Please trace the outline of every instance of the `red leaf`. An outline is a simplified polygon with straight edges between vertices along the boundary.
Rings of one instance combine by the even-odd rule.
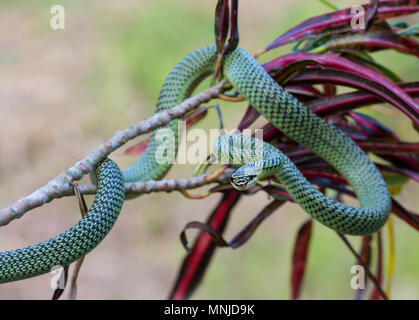
[[[198,229],[203,232],[207,233],[211,238],[215,246],[220,247],[229,247],[235,249],[239,247],[245,243],[253,234],[259,225],[268,217],[278,208],[284,204],[286,200],[282,199],[278,200],[275,199],[269,204],[244,227],[240,232],[235,235],[231,241],[227,242],[223,237],[220,231],[217,230],[207,224],[195,221],[188,223],[183,230],[180,236],[182,244],[189,253],[190,251],[186,236],[186,230],[191,228]]]
[[[382,281],[382,261],[383,257],[382,250],[382,243],[381,234],[380,230],[377,234],[377,261],[376,278],[380,285],[381,285]],[[383,298],[376,286],[374,290],[371,295],[370,299],[373,300],[379,300],[383,299]]]
[[[364,235],[362,239],[362,243],[361,250],[359,255],[369,268],[370,265],[371,257],[371,247],[370,242],[371,244],[372,235]],[[358,289],[355,299],[359,300],[363,297],[362,296],[365,291],[365,289]]]
[[[303,170],[299,171],[308,179],[319,178],[327,179],[336,183],[344,184],[346,185],[348,184],[346,180],[341,176],[337,174],[327,172],[323,172],[312,170]]]
[[[201,107],[188,117],[187,116],[186,123],[186,129],[187,129],[204,118],[207,114],[208,112],[208,108],[206,107]]]
[[[217,48],[217,52],[220,54],[223,51],[225,42],[227,37],[229,26],[229,11],[228,0],[219,0],[216,7],[215,18],[215,36]]]
[[[392,212],[398,216],[400,218],[419,231],[419,215],[418,215],[414,213],[410,212],[402,206],[399,202],[394,199],[392,199]]]
[[[389,30],[375,30],[364,33],[351,34],[335,38],[309,51],[320,53],[325,51],[345,49],[350,49],[363,50],[367,49],[372,52],[381,49],[391,49],[414,55],[419,57],[419,44],[413,39],[400,35]]]
[[[362,148],[363,150],[372,152],[378,155],[388,155],[411,154],[419,155],[419,144],[417,143],[398,142],[388,141],[378,141],[371,140],[367,141],[361,141],[357,142],[358,146]],[[289,158],[299,158],[305,156],[311,155],[314,153],[308,149],[298,149],[300,150],[289,152],[285,152]]]
[[[259,118],[260,114],[256,109],[249,105],[246,111],[237,128],[241,131],[246,128],[247,128],[252,124]]]
[[[212,240],[211,236],[205,232],[201,232],[197,238],[194,245],[189,253],[184,260],[173,288],[169,296],[169,299],[176,299],[174,300],[186,299],[190,296],[199,284],[203,277],[207,267],[211,259],[216,247]],[[223,195],[223,197],[208,219],[207,222],[212,228],[221,232],[223,231],[225,227],[231,212],[240,197],[240,193],[236,191],[231,191]]]
[[[141,155],[146,149],[148,145],[149,141],[149,139],[147,139],[142,141],[126,149],[124,152],[125,155]]]
[[[314,84],[328,82],[332,82],[336,84],[364,90],[373,93],[396,107],[408,116],[415,124],[419,122],[418,114],[419,115],[417,103],[410,97],[409,97],[404,93],[399,95],[399,90],[402,91],[401,89],[394,91],[386,89],[388,88],[383,87],[372,80],[367,80],[364,78],[348,72],[333,70],[324,70],[316,68],[305,70],[291,80],[289,83],[298,85],[305,84]]]
[[[237,248],[244,244],[253,234],[259,225],[268,217],[278,208],[286,202],[283,200],[274,200],[269,204],[256,216],[237,234],[234,237],[229,243],[229,246],[233,248]]]
[[[293,82],[298,81],[305,83],[311,80],[318,83],[331,82],[336,84],[340,83],[350,85],[357,88],[361,88],[371,92],[397,107],[413,120],[419,126],[419,106],[414,100],[392,81],[376,70],[363,66],[348,59],[329,53],[321,55],[309,53],[299,52],[281,56],[263,65],[264,69],[270,72],[295,65],[296,67],[310,63],[321,65],[322,69],[326,68],[328,72],[326,78],[322,77],[323,70],[317,70],[316,76],[313,78],[313,71],[305,71],[293,78]],[[311,76],[307,80],[307,72]],[[329,69],[339,69],[333,72]]]
[[[324,116],[344,112],[349,110],[353,110],[359,107],[363,107],[368,106],[373,104],[382,103],[381,99],[375,95],[371,94],[367,92],[359,91],[355,91],[330,97],[322,98],[311,101],[307,105],[311,110],[313,112],[320,116]],[[405,93],[413,97],[419,97],[419,82],[412,82],[408,83],[399,83],[399,87],[404,90]]]
[[[226,52],[229,52],[235,49],[236,49],[237,46],[239,42],[238,21],[237,23],[238,9],[238,0],[231,0],[231,14],[230,19],[231,23],[230,34],[229,40],[226,48]]]
[[[370,243],[372,238],[372,235],[364,235],[362,241],[362,245],[360,253],[360,256],[366,264],[368,266],[370,265],[371,257],[371,247]]]
[[[270,196],[274,197],[276,196],[279,198],[287,199],[289,201],[294,201],[293,199],[286,190],[283,189],[275,186],[265,186],[263,190],[267,192]]]
[[[303,94],[309,96],[320,98],[325,96],[325,94],[324,94],[314,87],[312,86],[286,86],[285,88],[293,93],[293,95],[300,94],[298,93]]]
[[[378,0],[371,0],[370,3],[369,7],[367,11],[366,20],[366,29],[370,29],[369,28],[373,23],[376,17],[380,3],[380,1]]]
[[[390,139],[394,141],[399,141],[399,138],[391,131],[372,117],[359,113],[351,112],[350,111],[350,115],[361,128],[361,129],[368,137],[373,138],[378,138],[385,137]],[[406,169],[415,171],[419,171],[419,163],[416,156],[406,155],[382,155],[382,158],[390,162],[397,167],[401,168],[402,170]]]
[[[351,21],[353,16],[351,13],[351,8],[344,9],[325,14],[308,19],[296,26],[290,29],[265,48],[264,52],[280,46],[290,43],[304,40],[312,38],[317,38],[323,35],[350,32],[354,32],[351,27]],[[412,14],[419,11],[419,6],[417,5],[417,1],[405,0],[386,0],[381,2],[375,17],[375,22],[381,21],[388,18],[403,15]],[[368,10],[369,4],[363,5],[364,9]]]
[[[263,139],[261,140],[269,142],[274,138],[282,135],[283,134],[279,131],[280,130],[271,124],[269,123],[262,128],[263,132]]]
[[[355,250],[348,240],[343,234],[339,233],[336,234],[340,237],[351,252],[356,258],[359,264],[362,265],[367,276],[373,283],[374,284],[376,289],[384,300],[388,300],[388,298],[385,293],[381,286],[381,280],[377,279],[377,277],[371,273],[371,272],[368,266],[365,262]]]
[[[312,224],[312,220],[310,219],[301,226],[298,232],[295,243],[293,253],[292,259],[291,280],[291,299],[295,300],[298,299],[301,287],[305,272],[309,246],[311,236]]]
[[[362,149],[374,152],[376,154],[397,154],[402,153],[419,154],[419,143],[393,142],[387,142],[367,141],[365,142],[359,142],[358,144]]]
[[[398,137],[389,129],[372,117],[361,113],[355,112],[349,112],[349,114],[356,123],[366,135],[370,138],[388,138],[394,141],[399,141]]]

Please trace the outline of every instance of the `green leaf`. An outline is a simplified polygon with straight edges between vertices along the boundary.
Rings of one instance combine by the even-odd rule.
[[[391,196],[394,196],[398,194],[402,191],[403,187],[409,179],[409,178],[406,177],[395,173],[387,172],[383,172],[385,173],[382,173],[384,179],[386,183]]]

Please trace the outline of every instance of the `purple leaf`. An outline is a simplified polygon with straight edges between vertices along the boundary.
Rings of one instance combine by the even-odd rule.
[[[410,212],[402,206],[399,202],[394,199],[392,199],[392,212],[398,216],[400,218],[419,231],[419,215],[418,215],[414,213]]]
[[[298,231],[294,246],[292,258],[291,277],[291,299],[294,300],[298,299],[302,284],[306,268],[307,259],[309,246],[311,237],[312,225],[312,220],[310,219],[302,225]]]
[[[370,138],[387,138],[394,141],[399,141],[398,137],[389,129],[372,117],[361,113],[355,112],[350,112],[349,114],[356,123],[366,135]]]
[[[187,224],[183,230],[181,234],[181,241],[186,250],[190,253],[190,250],[187,245],[186,235],[185,231],[192,228],[201,230],[201,232],[204,232],[209,235],[212,240],[213,244],[218,247],[230,247],[234,249],[239,247],[245,243],[253,234],[259,225],[278,208],[287,200],[274,200],[270,203],[256,216],[237,234],[231,239],[233,240],[227,242],[223,237],[220,231],[207,224],[202,223],[194,221]]]
[[[419,108],[416,102],[399,88],[393,84],[393,86],[398,88],[390,89],[382,86],[373,80],[365,79],[365,78],[348,72],[335,70],[324,70],[317,68],[313,68],[304,71],[292,79],[289,83],[293,85],[312,84],[328,82],[365,90],[378,96],[387,102],[392,104],[408,116],[414,123],[419,125],[419,121],[418,114]]]
[[[413,39],[403,36],[388,30],[375,30],[365,33],[360,33],[345,35],[340,37],[334,38],[327,42],[309,51],[317,53],[333,50],[352,49],[364,51],[375,51],[381,49],[391,49],[414,55],[419,57],[419,43]]]
[[[201,232],[195,242],[195,243],[189,253],[184,260],[173,288],[169,296],[169,299],[179,300],[180,299],[187,299],[194,291],[201,281],[214,252],[216,247],[211,238],[206,232]],[[232,191],[223,195],[223,197],[208,219],[206,223],[219,232],[223,232],[231,212],[240,197],[240,192]]]
[[[262,51],[267,51],[286,44],[313,38],[318,38],[325,35],[348,32],[358,32],[358,30],[352,30],[351,25],[351,21],[353,17],[351,13],[351,8],[344,9],[307,19],[298,25],[290,29],[265,48]],[[395,0],[390,0],[386,1],[382,1],[378,10],[375,16],[375,21],[378,22],[391,17],[412,14],[419,11],[419,7],[417,1],[403,0],[405,1]],[[367,10],[370,6],[366,4],[362,6]]]
[[[238,7],[238,0],[231,0],[231,15],[230,19],[231,23],[230,34],[229,40],[226,48],[226,52],[229,52],[235,49],[236,49],[237,46],[239,42],[238,21],[237,23]]]
[[[371,243],[372,235],[366,235],[362,237],[362,243],[361,250],[359,254],[359,255],[368,267],[370,266],[371,258]],[[360,300],[366,289],[358,289],[356,295],[355,300]],[[364,284],[367,285],[367,283]]]
[[[381,286],[381,279],[379,279],[374,275],[373,275],[369,269],[369,267],[358,253],[354,250],[352,246],[348,240],[343,234],[339,233],[337,233],[338,235],[344,242],[348,248],[357,259],[358,263],[359,263],[363,266],[367,276],[373,283],[375,285],[375,289],[377,290],[379,294],[384,300],[388,300],[388,298],[385,293]]]
[[[259,225],[278,208],[286,202],[283,200],[274,200],[268,205],[257,215],[236,235],[233,238],[229,243],[230,247],[237,248],[245,243],[253,234]]]
[[[240,131],[247,128],[252,124],[259,118],[260,114],[256,109],[249,105],[244,115],[237,128]]]
[[[310,102],[306,105],[312,109],[310,110],[320,116],[324,116],[332,114],[339,113],[358,108],[368,106],[373,104],[382,103],[381,99],[375,95],[371,94],[367,92],[359,91],[355,91],[330,97],[317,99]],[[413,97],[419,97],[419,82],[412,82],[408,83],[399,83],[400,88],[404,90],[405,93]]]
[[[280,187],[276,185],[269,185],[263,188],[264,192],[265,191],[271,196],[276,199],[285,199],[292,202],[294,201],[287,191],[283,188]]]
[[[337,174],[326,172],[322,172],[314,170],[300,170],[301,173],[309,180],[314,178],[318,178],[327,179],[333,182],[341,184],[348,184],[346,180],[341,176]]]
[[[379,0],[371,0],[370,3],[370,4],[367,10],[366,21],[366,29],[368,30],[370,28],[374,21],[377,15],[380,2]]]
[[[217,49],[218,54],[221,54],[224,49],[224,45],[227,38],[228,31],[229,27],[229,11],[228,0],[218,0],[215,13],[215,37]]]
[[[401,154],[406,153],[415,154],[419,154],[419,143],[395,142],[390,142],[366,141],[362,141],[357,144],[364,150],[373,152],[376,154]]]
[[[304,86],[286,86],[284,87],[288,90],[295,96],[298,94],[300,94],[317,98],[326,97],[328,96],[319,91],[318,89],[312,86],[306,86],[302,85]]]
[[[337,79],[344,72],[361,79],[362,83],[354,87],[359,87],[374,93],[400,109],[407,115],[419,126],[419,121],[418,117],[419,111],[419,107],[417,103],[399,87],[382,74],[373,69],[361,65],[345,58],[337,56],[329,53],[321,55],[303,52],[299,53],[288,54],[275,59],[267,63],[262,67],[269,72],[280,69],[293,64],[298,64],[314,63],[329,69],[338,69],[339,73],[335,74]],[[292,80],[302,79],[300,75]],[[331,83],[337,83],[333,81]]]
[[[382,262],[383,258],[382,249],[382,244],[381,233],[379,230],[377,233],[377,261],[376,278],[380,285],[381,285],[382,281]],[[375,287],[371,295],[370,300],[380,300],[383,298],[379,290]]]

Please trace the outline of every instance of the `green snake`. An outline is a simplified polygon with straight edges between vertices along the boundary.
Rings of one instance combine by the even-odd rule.
[[[216,142],[215,151],[227,150],[230,155],[248,153],[258,160],[247,164],[237,170],[232,177],[232,184],[239,189],[248,188],[258,180],[268,175],[275,174],[293,198],[308,214],[328,227],[341,233],[359,235],[373,233],[382,227],[390,213],[390,199],[386,185],[378,170],[363,151],[342,132],[314,114],[275,82],[252,56],[239,47],[223,58],[223,75],[247,101],[280,130],[294,140],[310,149],[331,164],[338,172],[342,174],[353,188],[360,202],[360,208],[355,208],[328,198],[312,186],[285,155],[269,144],[264,144],[261,152],[251,148],[253,140],[242,136],[221,136]],[[51,271],[52,266],[67,265],[91,251],[108,233],[117,219],[124,200],[124,182],[146,181],[152,179],[161,179],[171,167],[171,161],[156,161],[155,155],[162,142],[157,140],[158,130],[154,130],[146,150],[136,163],[121,173],[118,167],[113,161],[106,159],[97,166],[97,179],[98,191],[93,203],[86,216],[70,229],[51,239],[29,247],[0,253],[0,283],[24,279]],[[156,113],[177,105],[187,98],[201,81],[213,72],[217,55],[215,45],[199,49],[187,56],[175,66],[166,79],[159,95]],[[175,156],[178,146],[178,120],[173,120],[164,128],[172,131],[175,138],[169,151]]]

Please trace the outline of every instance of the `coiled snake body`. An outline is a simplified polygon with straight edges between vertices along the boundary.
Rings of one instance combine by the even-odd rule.
[[[225,57],[223,63],[223,74],[247,101],[284,133],[299,143],[309,148],[327,161],[345,177],[354,190],[360,202],[360,208],[351,207],[328,198],[314,188],[302,175],[286,156],[269,144],[264,144],[261,160],[246,165],[236,171],[232,178],[233,185],[240,189],[248,187],[258,179],[275,173],[293,198],[311,216],[330,228],[342,233],[359,235],[375,232],[385,223],[390,211],[390,198],[383,178],[364,152],[346,135],[311,112],[296,99],[277,84],[251,55],[239,47]],[[116,164],[108,158],[99,164],[97,170],[98,192],[88,214],[70,229],[54,238],[29,247],[0,253],[0,283],[32,277],[50,271],[53,266],[69,264],[92,250],[106,235],[116,221],[124,199],[124,182],[144,181],[162,178],[170,167],[170,163],[158,163],[154,157],[159,144],[156,140],[156,132],[153,132],[147,149],[137,162],[121,174]],[[206,76],[212,73],[216,62],[216,50],[213,45],[196,51],[186,57],[174,67],[168,76],[161,90],[157,105],[157,112],[170,108],[180,103],[189,96],[198,83]],[[222,150],[223,146],[230,145],[227,149],[234,153],[253,152],[243,147],[252,143],[252,139],[241,136],[222,136],[217,140],[215,150]],[[178,143],[178,121],[174,120],[165,128],[173,131],[175,139],[172,151],[176,155]]]

